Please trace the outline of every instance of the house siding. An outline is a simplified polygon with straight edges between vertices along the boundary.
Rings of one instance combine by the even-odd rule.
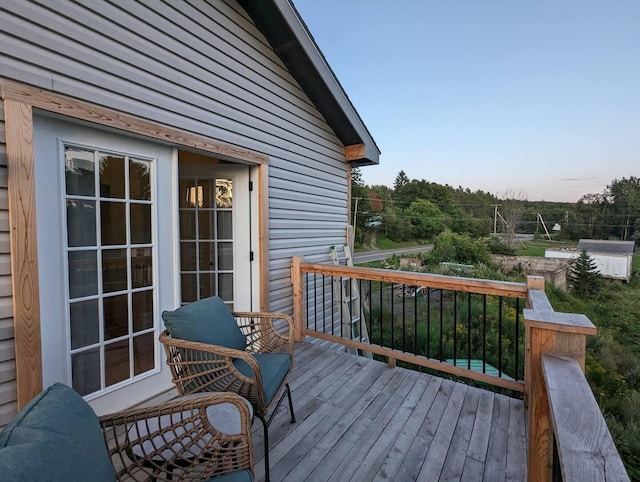
[[[348,187],[343,145],[241,7],[232,1],[208,1],[203,0],[138,2],[132,0],[112,3],[81,0],[77,2],[4,2],[0,7],[0,78],[9,79],[72,97],[148,120],[265,154],[269,157],[269,234],[270,306],[273,311],[292,312],[292,292],[290,280],[290,257],[300,254],[313,261],[329,260],[328,246],[345,242]],[[0,126],[0,425],[5,413],[13,413],[15,406],[15,373],[10,275],[5,136],[3,122]]]

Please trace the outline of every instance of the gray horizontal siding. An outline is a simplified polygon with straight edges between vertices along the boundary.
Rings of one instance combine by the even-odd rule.
[[[272,309],[291,313],[290,260],[298,254],[314,261],[329,260],[329,245],[344,243],[347,214],[347,192],[344,148],[334,133],[243,10],[234,1],[206,0],[137,2],[132,0],[105,2],[81,0],[75,2],[6,1],[0,4],[0,76],[73,97],[149,120],[266,154],[269,158],[270,277]],[[9,227],[6,181],[6,155],[3,116],[0,110],[0,426],[15,410],[15,370],[12,321],[10,317],[12,303],[10,278]]]

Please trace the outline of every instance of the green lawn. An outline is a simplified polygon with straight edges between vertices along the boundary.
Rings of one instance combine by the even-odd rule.
[[[536,256],[545,257],[545,250],[548,248],[556,248],[568,246],[575,246],[577,243],[542,240],[536,240],[524,242],[526,247],[524,249],[521,244],[517,244],[516,255],[521,256]]]

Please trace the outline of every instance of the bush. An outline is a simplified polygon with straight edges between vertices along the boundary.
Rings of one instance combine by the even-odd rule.
[[[515,255],[515,250],[509,246],[497,237],[491,235],[486,241],[487,247],[492,254],[508,255],[511,256]]]
[[[473,265],[480,264],[489,264],[490,257],[488,247],[480,240],[474,240],[467,236],[451,232],[450,230],[446,230],[434,239],[434,249],[426,256],[426,262],[431,265],[447,262]]]

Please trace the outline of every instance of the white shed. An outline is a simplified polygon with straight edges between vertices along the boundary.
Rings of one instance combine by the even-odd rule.
[[[550,248],[545,251],[545,257],[556,258],[577,258],[583,250],[593,259],[601,275],[604,277],[629,281],[632,273],[632,261],[635,245],[634,241],[619,241],[601,240],[581,239],[576,248]]]

